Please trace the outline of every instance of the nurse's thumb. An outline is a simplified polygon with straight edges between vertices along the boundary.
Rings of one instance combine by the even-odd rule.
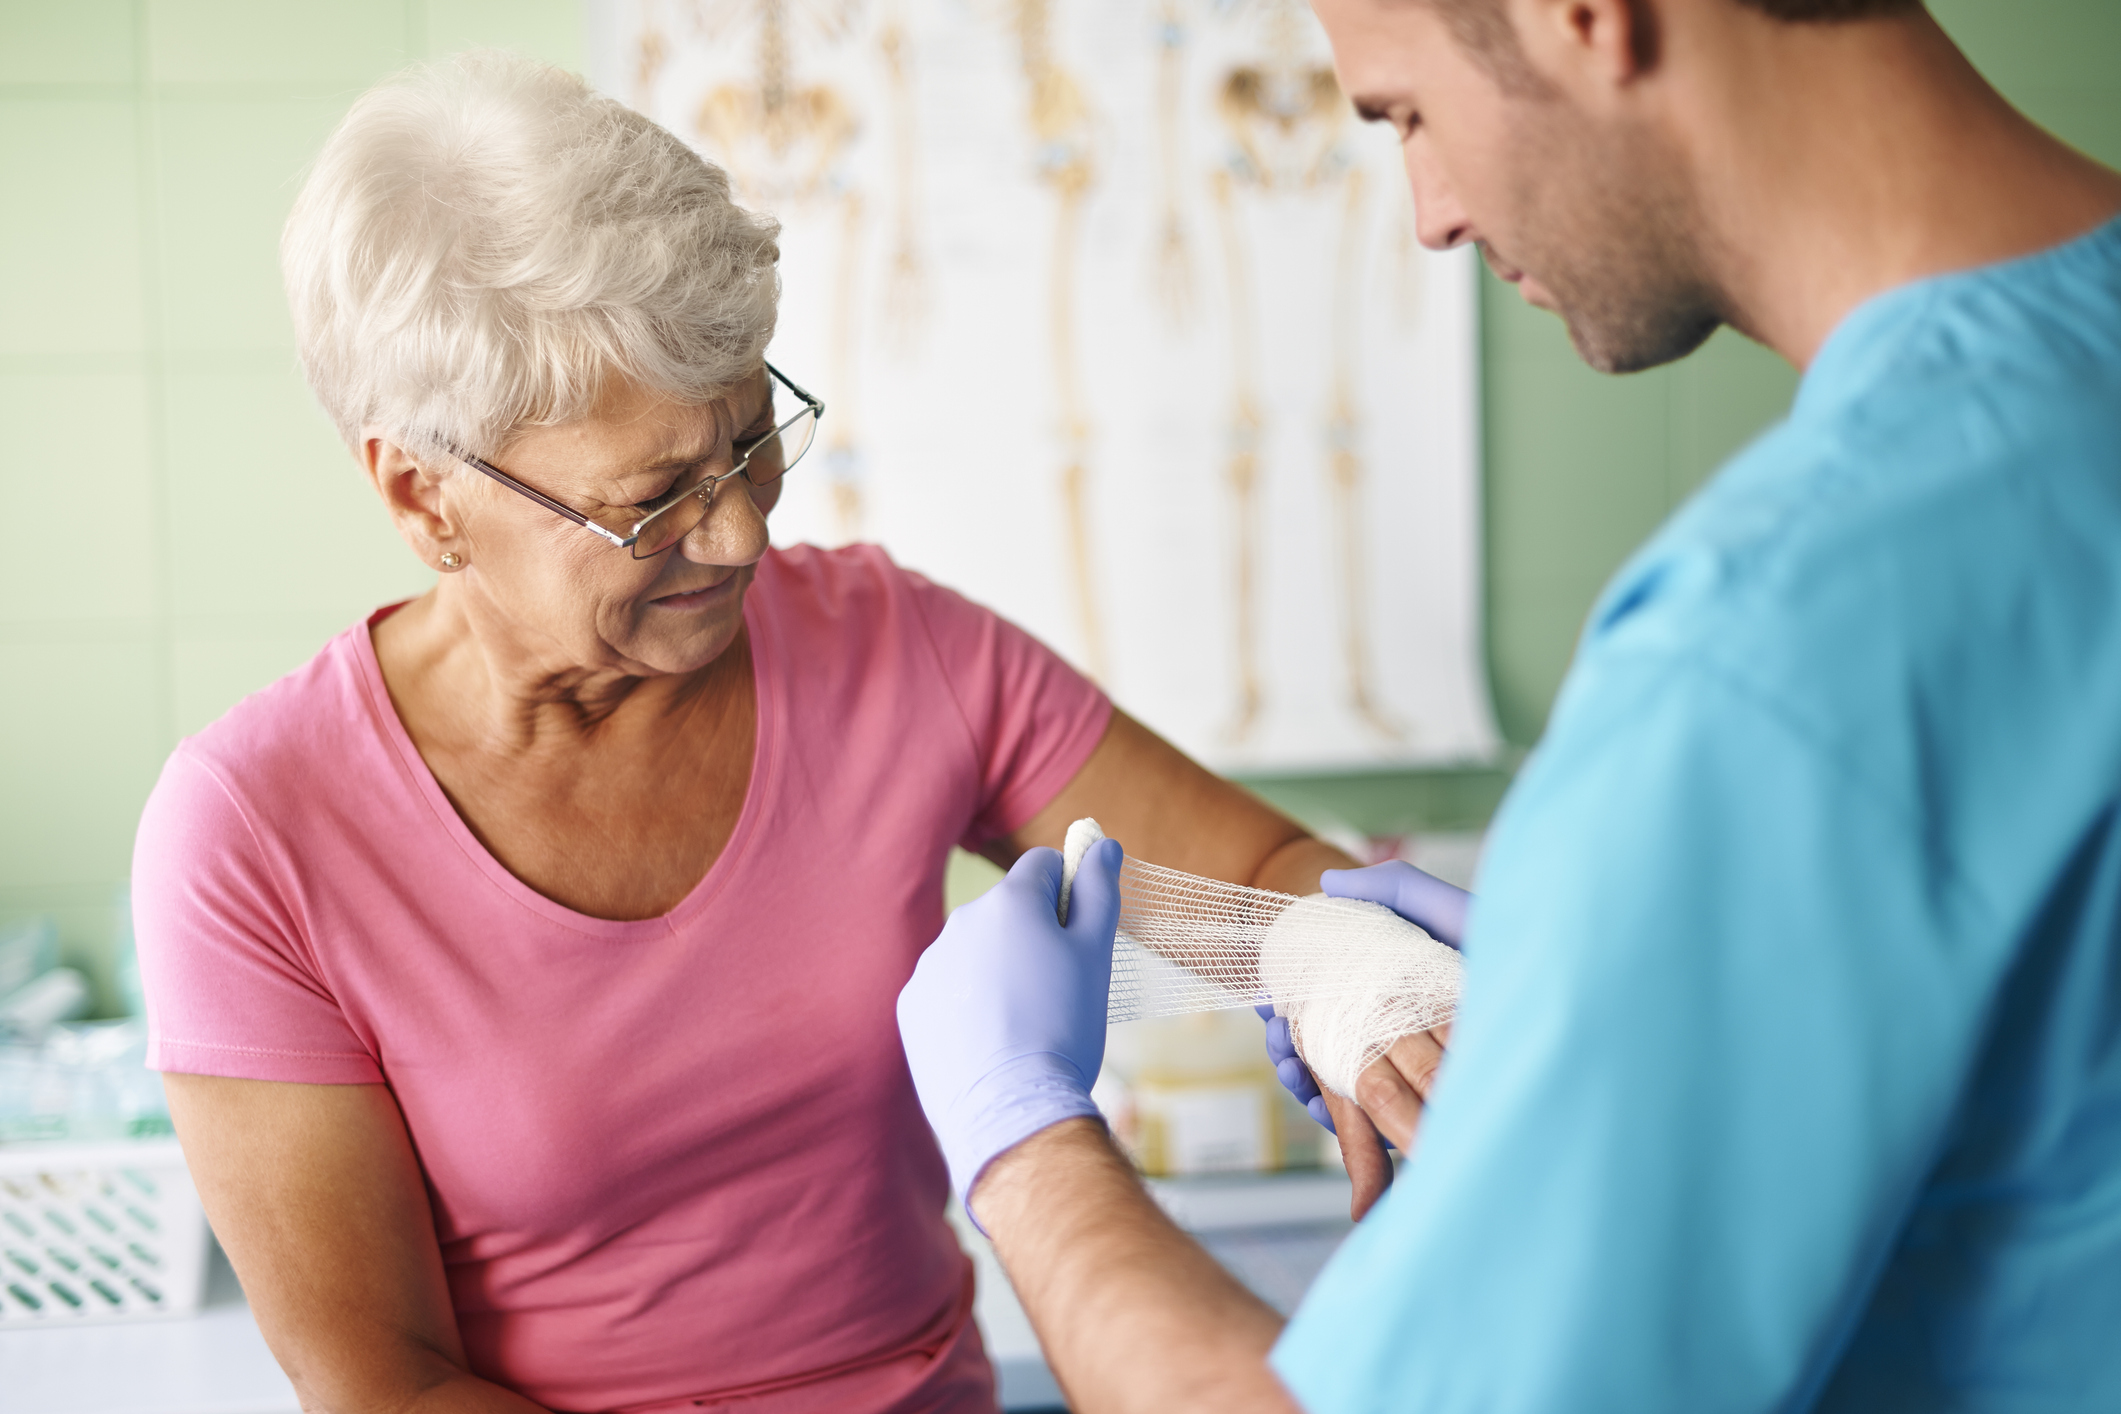
[[[1066,931],[1077,940],[1093,941],[1109,950],[1116,930],[1121,901],[1119,879],[1124,853],[1118,841],[1107,838],[1096,843],[1085,853],[1072,882]]]

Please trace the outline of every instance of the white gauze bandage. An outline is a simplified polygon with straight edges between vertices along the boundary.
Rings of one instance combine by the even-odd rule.
[[[1458,953],[1380,905],[1317,895],[1306,898],[1203,878],[1128,857],[1120,873],[1121,907],[1107,1022],[1231,1008],[1270,1000],[1290,1024],[1291,1038],[1319,1081],[1342,1096],[1352,1096],[1357,1077],[1401,1036],[1435,1027],[1454,1016],[1463,971]],[[1065,840],[1060,916],[1065,923],[1073,879],[1085,851],[1105,835],[1093,819],[1072,824]]]

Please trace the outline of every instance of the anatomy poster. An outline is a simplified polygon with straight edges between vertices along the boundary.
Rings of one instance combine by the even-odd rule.
[[[1094,676],[1126,709],[1218,769],[1282,772],[1485,760],[1497,747],[1481,653],[1474,256],[1421,250],[1394,135],[1359,123],[1336,86],[1324,37],[1298,0],[604,0],[592,7],[598,86],[651,115],[731,172],[741,200],[782,220],[784,297],[772,361],[827,402],[819,445],[789,479],[773,530],[777,543],[876,541],[908,565],[1008,615]]]

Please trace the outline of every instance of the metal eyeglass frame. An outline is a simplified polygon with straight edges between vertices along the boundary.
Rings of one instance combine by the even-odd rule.
[[[733,477],[745,474],[752,452],[807,416],[821,422],[826,405],[768,362],[764,365],[769,375],[803,403],[804,408],[769,431],[731,448],[737,453],[734,465],[725,473],[709,476],[686,493],[635,523],[628,535],[622,537],[579,512],[530,487],[474,454],[453,450],[451,454],[466,465],[554,513],[602,537],[615,548],[629,550],[638,543],[644,530],[655,520],[705,492],[707,504],[711,506],[715,487]],[[781,469],[783,475],[795,464],[791,461]]]

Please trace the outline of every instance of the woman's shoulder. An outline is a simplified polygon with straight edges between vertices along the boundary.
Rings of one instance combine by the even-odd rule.
[[[992,614],[895,560],[883,547],[865,542],[830,548],[801,544],[771,550],[761,563],[758,582],[774,613],[795,621],[791,626],[808,638],[824,632],[870,641],[915,614],[927,625],[938,616],[968,612],[985,619]]]
[[[770,549],[760,565],[759,578],[783,597],[793,594],[822,602],[859,603],[868,600],[884,600],[913,588],[929,586],[925,577],[898,564],[884,547],[873,543],[859,542],[831,548],[805,543]]]
[[[188,891],[262,898],[274,894],[271,879],[295,860],[320,857],[380,818],[394,777],[386,736],[375,728],[376,700],[389,707],[367,638],[369,618],[332,637],[307,663],[241,700],[212,724],[177,743],[143,808],[134,847],[135,894],[170,900]]]
[[[230,790],[303,780],[306,793],[353,768],[350,744],[366,732],[372,715],[372,653],[366,640],[372,616],[354,624],[325,643],[306,663],[238,701],[215,721],[180,742],[174,756],[204,768]]]
[[[771,552],[760,570],[761,600],[791,671],[843,681],[914,678],[964,699],[990,703],[1040,695],[1098,710],[1102,695],[1046,645],[990,609],[895,562],[880,546],[856,545],[829,550],[804,545]]]

